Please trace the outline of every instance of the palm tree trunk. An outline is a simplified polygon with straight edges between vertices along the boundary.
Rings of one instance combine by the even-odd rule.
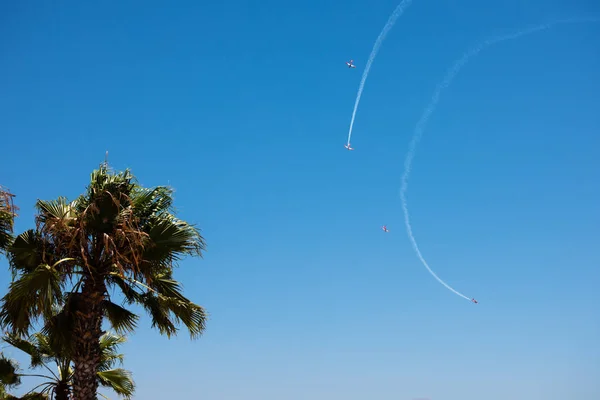
[[[103,315],[101,303],[104,298],[105,288],[103,281],[95,282],[91,278],[84,283],[82,290],[80,302],[75,320],[74,335],[74,351],[73,400],[97,400],[97,391],[98,387],[97,372],[100,361],[101,352],[100,345],[100,338],[102,334],[101,326]]]
[[[70,390],[69,386],[66,382],[62,381],[61,382],[60,381],[55,389],[55,395],[54,399],[57,400],[69,400],[70,396]]]

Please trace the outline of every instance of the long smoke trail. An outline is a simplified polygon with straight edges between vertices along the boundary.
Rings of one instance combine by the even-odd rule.
[[[421,262],[435,279],[451,291],[461,297],[470,300],[468,297],[457,291],[447,284],[434,273],[424,258],[418,246],[413,234],[407,205],[406,194],[411,167],[417,145],[423,133],[425,126],[436,107],[442,91],[450,85],[458,73],[471,58],[489,46],[508,40],[519,38],[523,36],[547,29],[558,24],[588,22],[600,22],[600,18],[571,18],[573,19],[560,20],[540,25],[513,33],[488,39],[473,48],[456,61],[448,71],[444,79],[436,88],[429,104],[423,113],[416,126],[404,164],[404,171],[400,193],[405,220],[406,230],[415,252]]]
[[[412,0],[403,0],[396,8],[389,18],[387,22],[378,37],[373,47],[363,72],[357,95],[351,119],[347,143],[349,146],[356,114],[364,86],[372,64],[387,34],[393,26],[398,18],[402,15],[404,11],[412,2]]]

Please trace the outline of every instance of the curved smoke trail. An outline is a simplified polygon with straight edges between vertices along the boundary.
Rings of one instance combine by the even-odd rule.
[[[484,41],[467,52],[459,59],[458,59],[448,71],[444,79],[436,88],[429,104],[423,113],[416,126],[404,164],[404,171],[400,193],[405,220],[406,230],[413,247],[419,259],[434,278],[452,292],[465,299],[470,300],[468,297],[457,291],[447,284],[434,273],[424,258],[418,246],[413,234],[407,205],[406,194],[411,167],[417,145],[423,133],[425,126],[436,107],[442,91],[449,86],[458,73],[471,58],[489,46],[508,40],[515,39],[530,34],[547,29],[558,24],[588,22],[600,22],[600,18],[573,18],[564,20],[555,21],[519,31],[515,33],[494,37]]]
[[[379,35],[373,47],[363,73],[359,87],[351,119],[347,144],[350,145],[350,143],[355,117],[362,94],[363,89],[372,64],[386,35],[393,26],[398,18],[401,16],[404,11],[412,2],[412,0],[403,0],[396,8],[389,18],[386,24]]]

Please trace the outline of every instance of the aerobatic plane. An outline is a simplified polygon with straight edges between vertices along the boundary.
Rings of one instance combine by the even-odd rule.
[[[345,144],[344,147],[350,151],[355,150],[350,146],[349,142],[348,144]]]
[[[355,68],[357,67],[353,64],[353,60],[348,61],[350,62],[346,62],[346,63],[349,69],[350,68]]]
[[[386,225],[383,225],[382,228],[383,231],[387,233],[388,232],[390,231],[388,230]]]
[[[473,298],[473,299],[470,300],[476,304],[479,302]]]

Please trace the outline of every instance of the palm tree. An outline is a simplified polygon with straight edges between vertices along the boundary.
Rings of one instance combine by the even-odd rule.
[[[168,337],[177,333],[179,323],[183,323],[193,339],[199,337],[205,329],[206,313],[202,307],[193,303],[183,295],[181,285],[172,276],[176,261],[187,255],[201,256],[206,244],[197,228],[177,218],[172,208],[173,194],[171,188],[161,186],[149,190],[139,185],[129,170],[115,174],[105,164],[91,173],[91,181],[85,193],[69,203],[63,196],[53,201],[37,201],[36,229],[28,230],[17,237],[9,250],[10,265],[15,277],[0,305],[0,324],[21,337],[27,336],[33,323],[40,318],[44,324],[43,331],[54,345],[69,346],[69,358],[74,361],[73,393],[75,400],[95,400],[98,386],[97,373],[101,364],[101,325],[105,316],[118,333],[132,331],[137,325],[138,316],[125,307],[134,303],[142,306],[152,317],[152,325]],[[121,305],[117,304],[116,292],[122,295]],[[62,309],[57,315],[52,311],[57,304]]]
[[[8,335],[2,339],[7,343],[29,355],[31,360],[31,368],[44,367],[50,375],[34,375],[47,379],[34,389],[42,388],[41,394],[52,396],[56,400],[69,400],[71,392],[73,372],[72,361],[59,351],[53,348],[49,337],[42,333],[37,333],[25,340],[12,335]],[[116,393],[128,399],[132,397],[135,389],[135,385],[130,372],[121,368],[114,368],[115,364],[123,362],[123,355],[117,352],[119,345],[126,341],[123,336],[106,333],[100,339],[101,361],[97,377],[99,385],[113,389]],[[49,367],[48,363],[54,363],[56,367],[56,373]]]
[[[12,241],[12,236],[14,219],[17,208],[13,202],[14,195],[9,191],[1,186],[0,187],[0,252],[4,252],[8,247]]]

